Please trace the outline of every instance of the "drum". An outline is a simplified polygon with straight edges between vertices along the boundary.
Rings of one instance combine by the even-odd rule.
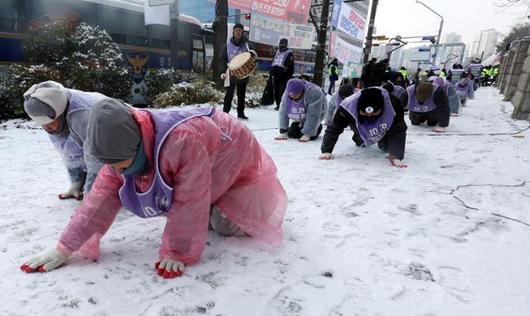
[[[256,68],[256,62],[254,57],[248,52],[244,52],[235,56],[230,62],[228,66],[230,76],[234,76],[238,79],[243,79],[249,76]]]

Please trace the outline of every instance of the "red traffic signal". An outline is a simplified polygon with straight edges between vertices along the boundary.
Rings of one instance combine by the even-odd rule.
[[[248,13],[244,14],[245,21],[246,20],[250,20],[251,18],[251,14],[249,13]]]

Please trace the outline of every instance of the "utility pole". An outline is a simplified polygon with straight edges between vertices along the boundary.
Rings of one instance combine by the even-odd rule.
[[[371,51],[372,42],[373,38],[373,32],[376,14],[378,2],[378,0],[372,0],[372,4],[367,33],[366,41],[366,45],[364,51],[363,64],[367,64]]]
[[[316,51],[314,76],[312,82],[322,87],[323,81],[323,75],[324,63],[326,48],[327,31],[329,15],[329,8],[330,0],[322,0],[322,8],[320,20],[320,25],[318,35],[318,42]]]
[[[170,12],[169,16],[170,18],[170,66],[174,69],[180,68],[179,67],[178,49],[179,45],[179,34],[178,30],[179,26],[179,19],[178,21],[179,13],[178,0],[175,0],[174,3],[170,4],[169,8]]]
[[[219,89],[223,89],[223,81],[220,79],[222,66],[220,60],[223,53],[222,50],[226,43],[227,35],[227,28],[228,6],[227,0],[217,0],[215,7],[215,19],[212,25],[212,29],[214,33],[214,54],[212,64],[212,70],[213,76],[212,80],[216,83],[216,87]]]

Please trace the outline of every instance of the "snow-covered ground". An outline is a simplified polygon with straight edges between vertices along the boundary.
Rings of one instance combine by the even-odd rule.
[[[334,161],[318,161],[320,140],[305,144],[292,140],[284,142],[275,141],[277,113],[270,108],[248,110],[249,126],[278,165],[280,178],[289,196],[289,204],[284,226],[285,238],[280,248],[270,253],[261,251],[251,239],[223,238],[212,232],[200,263],[188,267],[181,278],[165,280],[157,276],[154,269],[164,218],[143,220],[122,212],[102,242],[102,258],[96,263],[75,257],[63,268],[44,274],[25,274],[18,268],[25,259],[53,246],[79,202],[58,200],[55,196],[66,188],[67,178],[58,155],[42,130],[28,128],[33,124],[11,121],[0,125],[0,254],[0,315],[370,315],[530,315],[530,136],[527,122],[510,119],[511,108],[493,88],[482,88],[463,110],[463,116],[452,119],[447,135],[434,135],[428,127],[409,126],[405,161],[410,167],[400,170],[389,167],[383,153],[376,148],[356,148],[351,140],[351,132],[344,132],[336,148]]]

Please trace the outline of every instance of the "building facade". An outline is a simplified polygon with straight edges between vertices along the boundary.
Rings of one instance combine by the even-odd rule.
[[[470,58],[479,58],[484,59],[490,56],[495,53],[495,46],[500,38],[500,33],[493,29],[490,29],[481,31],[475,35],[474,41],[472,43],[469,55]]]

